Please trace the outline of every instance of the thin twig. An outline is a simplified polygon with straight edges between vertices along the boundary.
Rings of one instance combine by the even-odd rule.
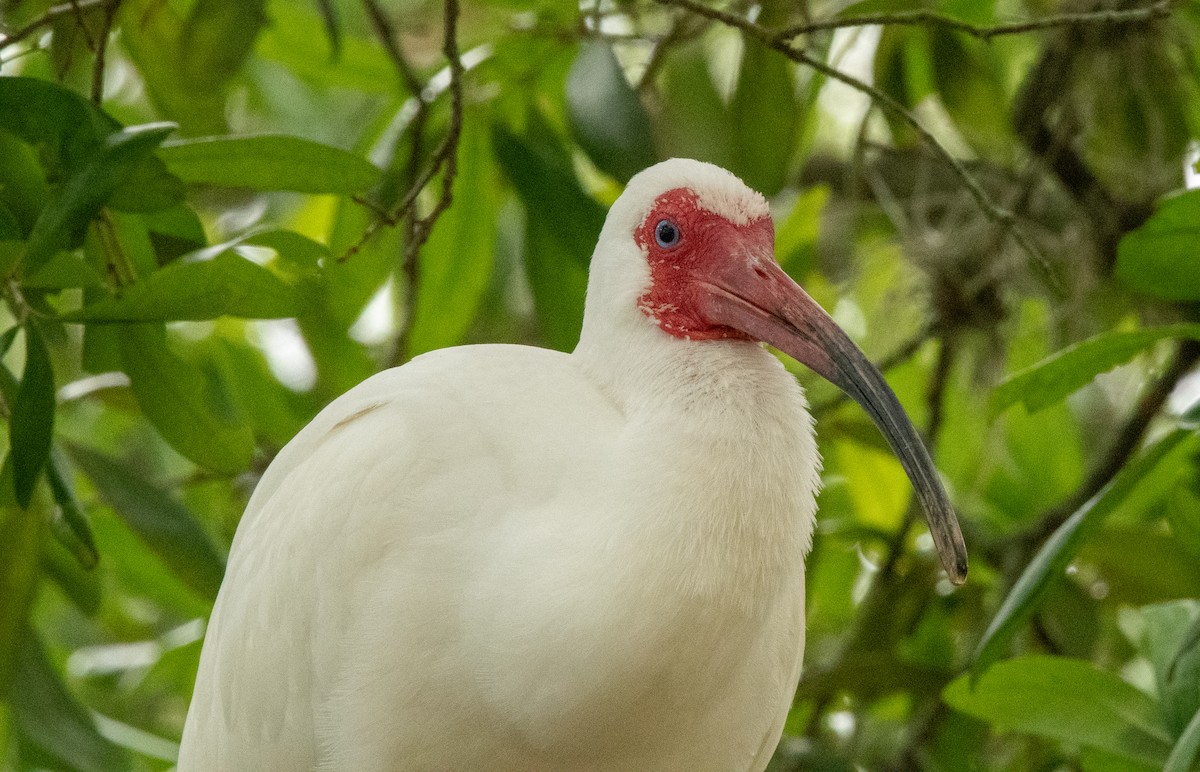
[[[30,36],[41,28],[64,16],[77,13],[82,10],[107,4],[112,0],[75,0],[75,2],[62,3],[49,9],[41,16],[13,32],[0,37],[0,49],[7,47]]]
[[[395,227],[412,215],[417,199],[439,171],[443,172],[442,196],[429,214],[419,220],[423,233],[414,247],[410,242],[408,250],[418,249],[424,242],[435,221],[450,204],[452,183],[457,171],[457,152],[462,126],[462,76],[464,71],[458,49],[457,34],[458,0],[445,0],[445,36],[443,50],[448,59],[451,110],[450,123],[445,137],[436,150],[428,167],[416,177],[400,202],[368,225],[358,240],[338,260],[343,263],[355,254],[384,226]],[[370,205],[376,212],[380,211],[376,205]]]
[[[363,4],[372,25],[386,53],[400,76],[405,87],[414,98],[421,100],[424,88],[413,68],[404,55],[399,46],[394,28],[386,14],[375,0],[363,0]]]
[[[1128,9],[1107,9],[1087,12],[1055,14],[1036,19],[988,26],[975,25],[960,19],[929,10],[919,10],[861,15],[838,19],[828,19],[790,26],[777,33],[778,40],[790,40],[801,35],[822,31],[873,25],[915,25],[944,27],[988,41],[997,36],[1012,35],[1068,26],[1094,25],[1098,26],[1117,25],[1146,22],[1170,15],[1170,0],[1159,0],[1146,7]]]
[[[677,7],[740,30],[797,62],[869,96],[874,102],[908,124],[929,147],[949,165],[962,182],[985,216],[1002,229],[1002,233],[1012,237],[1017,244],[1035,263],[1054,287],[1058,288],[1059,282],[1053,268],[1032,242],[1016,227],[1014,214],[994,204],[979,182],[969,173],[964,164],[947,149],[917,118],[914,114],[893,97],[876,87],[844,72],[811,55],[804,49],[793,47],[791,43],[774,32],[743,17],[704,5],[696,0],[656,0],[659,4]]]
[[[105,8],[104,17],[94,49],[94,55],[91,91],[91,101],[95,104],[100,105],[103,99],[104,75],[107,47],[114,20],[122,0],[111,0]]]

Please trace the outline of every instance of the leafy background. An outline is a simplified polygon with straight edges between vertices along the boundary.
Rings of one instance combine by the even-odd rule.
[[[903,473],[861,411],[797,366],[813,400],[825,465],[818,540],[811,557],[807,664],[773,769],[1195,769],[1200,736],[1200,485],[1193,368],[1200,356],[1200,191],[1189,191],[1200,131],[1196,49],[1200,4],[1175,0],[963,0],[701,4],[695,0],[477,1],[346,0],[0,0],[0,413],[6,422],[0,502],[0,768],[168,769],[175,755],[207,617],[246,496],[273,455],[323,405],[373,372],[435,347],[478,341],[519,341],[570,350],[578,334],[588,259],[605,212],[631,174],[658,159],[682,154],[724,164],[771,198],[780,261],[878,361],[932,445],[963,519],[973,566],[969,583],[956,589],[940,577]]]

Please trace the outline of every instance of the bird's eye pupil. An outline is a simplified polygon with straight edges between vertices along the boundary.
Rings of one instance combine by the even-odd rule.
[[[669,248],[674,246],[679,243],[681,236],[679,228],[669,220],[662,220],[656,225],[655,232],[655,240],[660,247]]]

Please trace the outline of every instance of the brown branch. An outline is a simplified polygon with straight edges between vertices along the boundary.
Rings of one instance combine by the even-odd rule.
[[[1046,258],[1015,224],[1015,217],[1011,212],[994,204],[979,182],[968,171],[962,161],[955,157],[921,122],[913,113],[892,96],[865,81],[845,73],[792,44],[777,33],[740,16],[704,5],[696,0],[656,0],[659,4],[678,7],[698,15],[740,30],[793,60],[870,97],[873,102],[897,117],[913,129],[928,146],[951,167],[987,218],[998,226],[1002,235],[1012,238],[1018,246],[1036,265],[1055,289],[1060,288],[1061,283]]]
[[[1129,9],[1107,9],[1087,12],[1055,14],[1036,19],[988,26],[975,25],[960,19],[929,10],[919,10],[862,15],[839,19],[828,19],[791,26],[777,33],[779,40],[790,40],[798,36],[814,32],[872,25],[918,25],[943,27],[988,41],[995,37],[1026,33],[1061,27],[1092,25],[1118,25],[1147,22],[1170,15],[1170,0],[1159,0],[1145,7]]]
[[[405,253],[422,246],[436,220],[450,204],[452,181],[457,172],[457,151],[462,125],[462,78],[464,70],[458,50],[457,37],[458,0],[445,0],[445,36],[443,50],[447,57],[450,77],[448,89],[451,97],[451,116],[447,133],[426,169],[415,178],[403,198],[388,211],[382,211],[381,215],[367,226],[357,242],[338,258],[343,263],[355,254],[384,226],[395,227],[412,215],[418,198],[439,171],[443,172],[442,196],[429,214],[415,220],[421,233],[415,248],[410,244]],[[381,213],[381,207],[360,201],[376,212]],[[427,103],[418,96],[419,110]],[[425,87],[418,87],[417,94],[423,93]],[[386,31],[390,26],[376,27]],[[372,5],[374,0],[363,0]]]
[[[27,38],[43,27],[52,23],[61,17],[78,13],[83,10],[108,4],[113,0],[76,0],[73,2],[63,3],[50,8],[41,16],[22,27],[12,32],[0,37],[0,50]]]
[[[395,30],[390,20],[376,0],[363,0],[363,4],[373,28],[405,87],[413,97],[424,102],[422,98],[424,87],[413,68],[400,48]]]
[[[95,105],[101,105],[103,98],[104,75],[107,47],[114,20],[122,0],[109,0],[104,10],[104,17],[94,49],[95,53],[94,58],[90,98]]]

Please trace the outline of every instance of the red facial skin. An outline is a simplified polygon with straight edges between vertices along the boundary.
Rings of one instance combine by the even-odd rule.
[[[782,270],[774,258],[774,229],[768,216],[740,225],[702,208],[695,193],[681,187],[658,196],[651,211],[634,232],[635,241],[646,250],[651,273],[650,288],[639,298],[638,307],[670,335],[689,340],[755,340],[769,343],[819,373],[860,403],[875,421],[897,453],[926,510],[931,532],[950,580],[960,584],[966,577],[967,553],[954,511],[919,435],[879,371],[814,300]],[[655,237],[656,226],[665,219],[677,226],[681,239],[669,247],[660,246]]]
[[[735,328],[708,322],[701,313],[701,298],[707,278],[716,273],[720,263],[741,259],[748,246],[757,247],[768,255],[773,254],[774,238],[773,224],[768,216],[738,226],[721,216],[701,208],[696,195],[686,188],[678,188],[659,195],[651,211],[634,233],[635,242],[648,251],[651,279],[650,289],[639,298],[639,308],[666,332],[674,336],[691,340],[735,339],[751,340],[751,336]],[[679,242],[665,249],[655,239],[655,228],[663,219],[673,223],[681,235]]]

